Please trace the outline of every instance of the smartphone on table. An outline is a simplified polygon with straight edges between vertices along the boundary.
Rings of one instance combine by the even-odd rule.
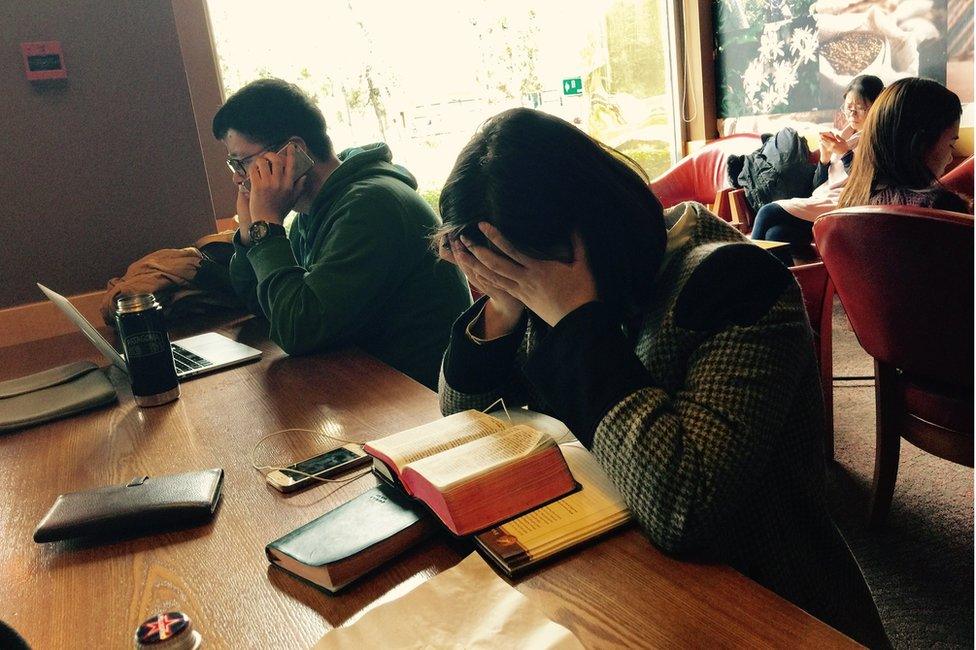
[[[289,147],[291,150],[291,154],[293,158],[293,171],[292,184],[309,172],[315,163],[302,147],[292,142],[288,142],[276,152],[278,155],[283,157],[287,156]],[[244,187],[250,192],[251,186],[250,177],[243,180]]]
[[[371,459],[358,445],[352,444],[337,448],[269,473],[266,477],[267,482],[274,488],[286,493],[322,483],[311,476],[331,478],[370,463]]]

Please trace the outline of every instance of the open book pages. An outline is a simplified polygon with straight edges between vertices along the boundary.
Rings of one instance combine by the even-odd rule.
[[[475,410],[467,410],[443,418],[439,420],[410,429],[370,442],[366,447],[367,452],[375,456],[385,457],[398,472],[411,462],[448,450],[505,429],[507,424],[498,419]]]
[[[629,521],[630,515],[623,499],[593,455],[577,442],[561,446],[564,458],[582,489],[547,505],[476,536],[474,541],[504,570],[510,574],[566,549],[607,532]]]
[[[538,449],[554,446],[554,442],[548,435],[524,425],[520,425],[511,428],[494,431],[485,436],[465,443],[432,456],[425,457],[410,463],[408,468],[426,477],[432,485],[442,492],[449,492],[460,484],[484,475],[527,456]],[[401,474],[407,469],[401,466]]]
[[[466,535],[491,527],[569,493],[578,487],[558,447],[550,435],[529,426],[507,422],[476,411],[466,411],[365,445],[364,450],[375,458],[374,469],[400,485],[406,493],[424,502],[454,535]]]
[[[522,424],[548,434],[559,444],[576,441],[575,437],[561,421],[551,416],[523,408],[516,408],[507,410],[501,409],[488,412],[488,414],[502,421],[509,426]]]

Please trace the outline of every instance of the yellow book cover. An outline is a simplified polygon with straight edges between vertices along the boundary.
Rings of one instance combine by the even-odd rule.
[[[582,487],[579,491],[489,530],[476,536],[475,541],[491,559],[510,575],[553,555],[618,527],[630,521],[630,515],[622,498],[592,454],[578,443],[562,445],[563,455],[577,481]]]

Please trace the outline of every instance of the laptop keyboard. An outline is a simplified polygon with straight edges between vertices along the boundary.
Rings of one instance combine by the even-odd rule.
[[[213,365],[211,362],[175,344],[171,344],[174,357],[175,366],[178,374],[190,372]]]

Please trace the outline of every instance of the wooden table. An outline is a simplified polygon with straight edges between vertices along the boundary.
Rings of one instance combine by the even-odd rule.
[[[252,446],[265,434],[287,427],[305,427],[360,441],[385,435],[439,418],[436,394],[377,361],[354,351],[291,359],[264,338],[266,325],[256,319],[235,321],[220,329],[226,334],[265,351],[262,361],[187,381],[180,400],[151,410],[136,407],[121,372],[109,371],[119,388],[119,405],[0,437],[0,466],[5,481],[0,498],[0,615],[36,648],[129,647],[136,624],[158,611],[183,610],[192,617],[208,648],[298,648],[311,646],[330,628],[349,623],[372,606],[395,597],[459,561],[471,549],[463,543],[434,538],[337,595],[323,593],[269,566],[263,551],[265,544],[374,485],[370,476],[339,488],[324,485],[287,497],[271,489],[249,463]],[[662,555],[633,527],[545,565],[513,584],[549,617],[572,630],[586,647],[811,647],[854,646],[851,640],[729,568],[679,562]],[[212,467],[224,468],[223,502],[214,521],[203,527],[97,546],[74,542],[37,545],[31,539],[33,529],[59,493],[124,482],[136,475],[157,475]],[[0,381],[82,358],[102,359],[79,334],[0,349]],[[274,441],[259,452],[259,461],[292,461],[317,449],[311,436]]]

